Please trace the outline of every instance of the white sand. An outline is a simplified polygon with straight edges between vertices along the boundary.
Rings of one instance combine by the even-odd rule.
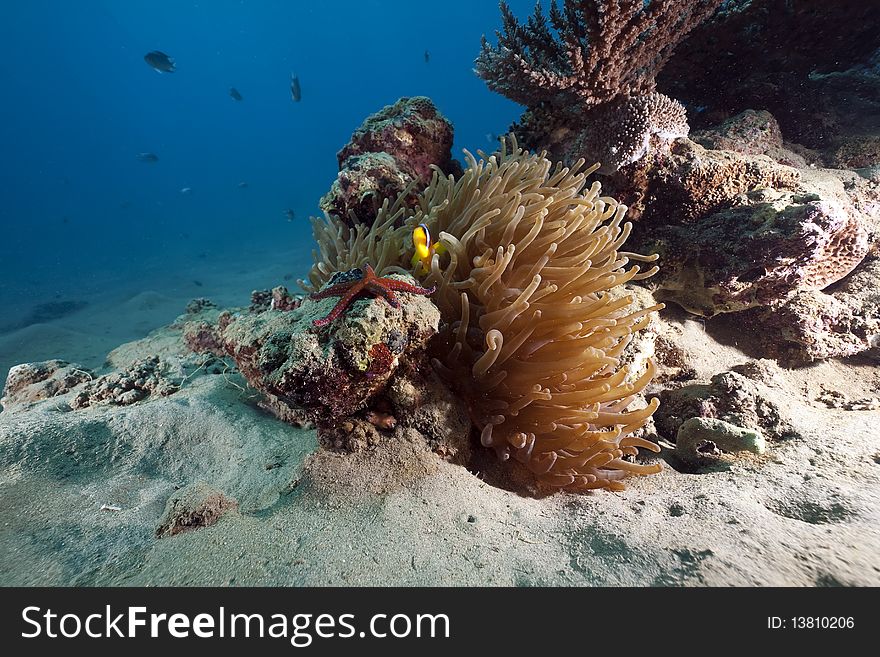
[[[814,400],[823,385],[836,387],[854,398],[879,394],[878,368],[858,363],[830,362],[784,374],[772,400],[805,437],[772,444],[767,456],[740,458],[727,473],[681,474],[665,463],[662,474],[631,480],[625,493],[559,494],[537,499],[511,490],[510,471],[484,453],[471,470],[442,461],[419,445],[387,442],[371,452],[345,456],[317,450],[313,432],[286,426],[257,409],[253,398],[218,375],[196,376],[178,394],[125,407],[65,411],[60,397],[0,415],[0,584],[303,585],[880,585],[880,411],[835,411]],[[167,500],[179,487],[201,480],[239,501],[241,508],[212,526],[158,540],[154,535]],[[681,331],[680,342],[703,379],[747,359],[735,347],[719,345],[701,324],[668,315]],[[77,341],[87,320],[84,312],[77,327],[32,328],[18,336],[55,336],[39,355],[76,359],[100,348],[100,337]],[[162,313],[176,314],[186,301],[159,293],[141,293],[127,301],[135,310],[114,315],[156,322]],[[126,351],[149,354],[174,336],[164,330]],[[267,274],[236,282],[243,289],[273,285]],[[110,307],[90,320],[93,329],[114,322]],[[120,511],[100,510],[106,504],[120,507]]]

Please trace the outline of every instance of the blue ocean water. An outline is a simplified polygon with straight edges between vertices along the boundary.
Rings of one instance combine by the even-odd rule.
[[[242,267],[240,254],[259,253],[260,263],[298,248],[307,255],[312,241],[308,216],[318,213],[318,201],[337,173],[336,153],[366,116],[404,96],[429,95],[457,129],[454,154],[491,146],[486,135],[505,131],[522,109],[490,90],[471,71],[483,34],[491,35],[501,22],[494,0],[448,0],[442,4],[394,0],[337,0],[329,3],[294,0],[30,0],[0,3],[0,85],[3,101],[0,105],[0,303],[3,325],[13,324],[40,302],[74,299],[114,288],[163,290],[159,271],[184,277],[199,257],[220,265],[227,260]],[[145,63],[144,54],[157,49],[176,60],[177,71],[160,75]],[[291,72],[301,79],[302,101],[294,104],[288,91]],[[510,4],[516,15],[528,16],[533,0],[513,0]],[[287,266],[296,276],[304,275],[309,263],[306,257]],[[159,161],[150,164],[136,159],[139,152],[155,152]],[[239,103],[228,94],[233,86],[244,96]],[[288,222],[282,211],[293,208],[297,219]]]

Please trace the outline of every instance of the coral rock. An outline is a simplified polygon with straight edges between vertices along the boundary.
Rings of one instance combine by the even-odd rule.
[[[786,365],[801,365],[822,359],[862,354],[880,360],[880,260],[873,259],[865,263],[835,289],[833,295],[814,290],[800,292],[782,306],[773,309],[757,308],[743,314],[743,322],[756,346],[767,356],[776,358]]]
[[[200,314],[207,310],[217,308],[216,303],[206,298],[197,298],[190,301],[187,305],[185,311],[186,315],[195,315]]]
[[[156,532],[158,538],[173,536],[180,533],[214,525],[225,514],[238,509],[238,503],[234,500],[227,497],[220,491],[209,486],[203,482],[198,482],[179,490],[168,499],[164,513]]]
[[[755,431],[775,440],[797,437],[797,433],[788,420],[783,418],[777,405],[770,401],[765,389],[766,384],[754,381],[737,372],[731,371],[714,375],[709,384],[693,384],[677,389],[665,390],[660,393],[661,404],[654,417],[659,433],[669,438],[676,436],[684,423],[692,418],[717,419],[746,429]],[[769,365],[764,364],[765,371]],[[747,368],[744,372],[753,371]]]
[[[694,466],[702,466],[721,461],[722,454],[747,451],[757,454],[765,453],[766,441],[760,431],[739,427],[719,419],[696,417],[689,419],[682,424],[677,433],[675,455],[684,463]]]
[[[825,153],[825,160],[828,165],[836,168],[857,169],[871,168],[880,164],[880,135],[851,136],[843,140]]]
[[[453,125],[440,113],[428,97],[404,97],[367,118],[352,136],[350,141],[337,155],[340,171],[330,190],[320,201],[321,210],[349,221],[349,213],[353,212],[360,222],[370,223],[384,199],[395,199],[399,193],[410,187],[410,202],[414,203],[418,192],[430,182],[432,164],[447,172],[457,171],[452,155]]]
[[[355,301],[345,313],[324,330],[315,330],[313,321],[327,315],[338,299],[330,298],[319,300],[306,299],[293,311],[270,310],[262,313],[237,317],[222,332],[221,338],[228,354],[232,356],[248,383],[259,391],[272,395],[282,404],[305,409],[320,423],[331,423],[365,408],[369,399],[382,390],[400,362],[420,351],[439,328],[439,312],[430,300],[422,296],[399,292],[400,308],[394,308],[383,298],[366,298]],[[409,276],[400,279],[414,283]],[[387,350],[392,358],[383,357]]]
[[[801,174],[798,169],[781,165],[764,156],[748,156],[731,151],[720,151],[708,150],[688,140],[675,142],[670,158],[656,163],[650,175],[650,203],[655,217],[664,217],[671,223],[692,223],[712,212],[725,208],[741,195],[754,191],[768,188],[776,190],[800,190]]]
[[[165,374],[165,364],[157,355],[138,360],[125,370],[112,372],[89,382],[73,399],[70,404],[74,410],[101,404],[116,405],[128,405],[142,400],[152,395],[167,396],[179,390],[179,385]]]
[[[7,411],[14,406],[28,404],[68,393],[77,386],[94,378],[87,368],[59,360],[41,362],[16,365],[9,370],[3,391],[4,395],[0,400],[0,404]]]
[[[690,136],[693,141],[711,150],[729,150],[748,155],[766,155],[781,164],[802,168],[808,164],[803,156],[786,148],[783,141],[783,137],[778,123],[773,115],[764,110],[757,111],[749,109],[725,121],[717,127],[695,132]]]
[[[868,248],[867,233],[852,209],[836,199],[763,190],[747,194],[737,206],[710,215],[694,226],[665,226],[655,228],[652,235],[655,245],[649,249],[661,253],[663,266],[656,297],[661,300],[672,300],[694,313],[709,316],[723,312],[732,312],[783,301],[799,291],[822,289],[846,276],[866,255]]]

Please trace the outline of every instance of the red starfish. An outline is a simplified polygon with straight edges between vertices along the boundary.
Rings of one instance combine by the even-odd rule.
[[[321,291],[311,294],[310,298],[315,300],[338,295],[342,297],[329,314],[325,317],[314,321],[313,325],[317,327],[325,326],[340,316],[357,297],[366,292],[377,297],[382,296],[392,307],[397,308],[400,304],[393,291],[399,291],[413,294],[428,295],[435,291],[434,287],[429,289],[409,284],[399,280],[377,276],[371,265],[365,264],[362,268],[351,270],[342,275],[339,282]]]

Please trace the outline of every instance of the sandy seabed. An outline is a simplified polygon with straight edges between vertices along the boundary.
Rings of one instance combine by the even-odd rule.
[[[0,412],[0,585],[880,585],[880,411],[831,409],[816,398],[830,387],[855,400],[879,394],[880,373],[875,365],[850,359],[779,372],[770,399],[802,437],[773,443],[765,455],[739,457],[728,470],[693,475],[676,470],[665,449],[661,474],[629,480],[623,493],[528,495],[517,489],[502,467],[484,452],[467,467],[442,461],[421,444],[387,441],[373,450],[346,455],[319,450],[314,431],[285,425],[258,408],[253,391],[241,390],[228,376],[195,375],[176,394],[123,407],[98,406],[70,412],[59,397]],[[0,371],[20,362],[59,358],[97,369],[108,359],[115,367],[155,353],[185,356],[179,332],[167,326],[193,296],[207,296],[221,305],[245,305],[249,290],[277,285],[291,267],[242,263],[201,263],[144,291],[108,291],[76,314],[0,335]],[[668,309],[663,320],[674,327],[700,381],[749,360],[725,333]],[[211,526],[157,538],[169,498],[205,483],[239,503]]]

